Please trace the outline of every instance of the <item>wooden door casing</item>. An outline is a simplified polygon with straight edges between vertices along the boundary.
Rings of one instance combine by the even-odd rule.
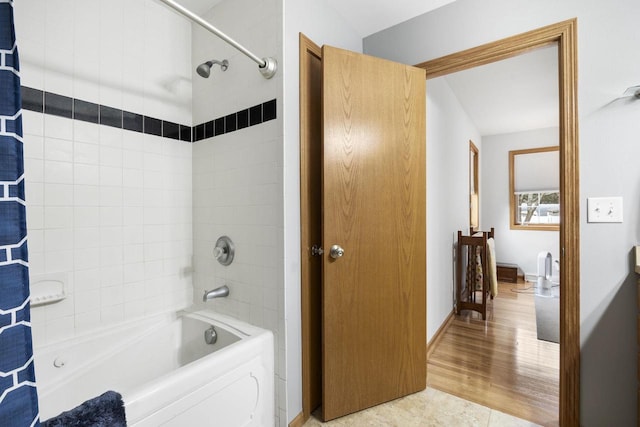
[[[580,425],[580,227],[578,114],[577,107],[577,19],[573,18],[543,27],[421,63],[416,65],[426,71],[427,80],[505,59],[551,44],[558,44],[559,104],[560,188],[561,196],[560,245],[561,249],[560,266],[560,278],[563,288],[560,298],[560,381],[559,414],[561,427]]]
[[[322,258],[311,254],[312,245],[322,245],[322,196],[321,180],[322,174],[321,101],[322,69],[321,48],[300,33],[300,130],[301,150],[300,154],[301,206],[301,272],[302,276],[301,299],[302,321],[302,356],[303,420],[309,419],[310,415],[321,403],[322,393],[321,310]]]

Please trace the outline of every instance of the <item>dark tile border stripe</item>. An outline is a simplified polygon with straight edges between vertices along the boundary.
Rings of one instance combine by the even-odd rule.
[[[49,114],[117,128],[136,132],[150,134],[188,142],[192,142],[192,127],[149,117],[115,108],[65,96],[28,87],[22,86],[23,109],[45,114]],[[163,128],[168,130],[163,134]]]
[[[22,107],[28,110],[42,112],[44,111],[44,92],[39,90],[30,88],[29,87],[21,86],[22,103]]]
[[[232,132],[248,127],[254,126],[270,120],[276,119],[276,99],[271,100],[194,126],[193,127],[142,115],[115,108],[28,87],[22,85],[22,108],[26,110],[89,122],[136,132],[154,135],[181,141],[194,142]]]
[[[68,97],[52,93],[46,92],[44,94],[44,113],[58,116],[68,118],[72,118],[72,113],[73,99]]]
[[[123,129],[123,111],[119,109],[114,108],[103,105],[99,105],[99,123],[103,125]]]
[[[100,107],[99,105],[77,99],[74,99],[73,114],[74,119],[85,121],[96,124],[98,124],[100,119]]]
[[[144,116],[134,113],[123,111],[123,129],[129,130],[137,132],[143,132],[143,120]]]
[[[194,126],[193,137],[195,142],[212,137],[239,130],[248,127],[254,126],[272,120],[276,119],[276,98],[268,101],[213,120]]]
[[[158,136],[162,136],[162,120],[146,116],[144,116],[143,119],[144,126],[143,124],[144,133]]]

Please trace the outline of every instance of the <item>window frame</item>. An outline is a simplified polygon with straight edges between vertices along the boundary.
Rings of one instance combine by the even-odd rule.
[[[510,222],[510,229],[515,230],[526,230],[549,231],[560,231],[560,223],[548,224],[541,223],[531,224],[520,224],[516,222],[516,210],[518,206],[517,201],[518,196],[515,191],[515,156],[520,155],[532,154],[555,151],[559,151],[559,146],[549,146],[518,150],[513,150],[509,151],[509,200]],[[532,191],[529,193],[536,193],[536,191]],[[557,193],[561,193],[559,189]]]

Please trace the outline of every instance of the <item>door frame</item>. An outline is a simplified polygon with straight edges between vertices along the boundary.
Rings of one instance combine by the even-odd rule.
[[[559,61],[559,98],[561,218],[560,236],[561,258],[561,281],[566,284],[560,298],[560,372],[559,417],[561,426],[579,425],[580,415],[580,318],[579,190],[578,118],[577,105],[577,19],[571,19],[415,65],[426,70],[427,79],[433,78],[502,60],[524,53],[530,50],[556,43],[558,47]],[[301,283],[303,298],[301,309],[302,335],[302,391],[303,413],[295,421],[300,422],[308,419],[313,408],[309,408],[309,385],[307,379],[311,377],[310,366],[305,363],[309,342],[312,338],[306,332],[314,321],[309,315],[308,305],[312,302],[304,300],[304,295],[308,295],[308,284],[303,275]],[[309,141],[304,132],[308,117],[303,118],[302,112],[310,98],[303,96],[304,80],[306,76],[300,69],[300,145],[301,151],[307,149]],[[318,47],[301,34],[300,45],[301,65],[303,54],[317,53]],[[301,241],[301,264],[304,271],[308,250]],[[308,219],[301,213],[301,227],[309,226]],[[301,174],[306,166],[301,162]],[[301,194],[304,201],[307,195]]]
[[[579,174],[577,91],[577,19],[574,18],[428,61],[414,66],[425,69],[428,80],[437,77],[510,58],[540,47],[557,44],[558,50],[560,181],[561,224],[560,229],[560,271],[563,287],[560,297],[560,365],[559,416],[560,426],[580,425],[580,264],[579,243],[580,233]]]
[[[321,144],[321,134],[312,130],[321,127],[321,107],[313,102],[316,96],[321,103],[321,96],[312,77],[312,72],[309,61],[321,60],[322,56],[321,48],[300,32],[299,37],[299,74],[300,141],[301,243],[301,346],[302,382],[302,412],[291,425],[301,426],[309,417],[321,400],[322,387],[321,354],[321,333],[320,290],[312,287],[322,279],[316,277],[323,267],[319,257],[314,258],[310,257],[310,248],[316,244],[321,244],[321,226],[318,241],[312,241],[317,234],[317,224],[322,208],[319,194],[313,196],[314,190],[321,180],[319,176],[314,178],[310,172],[314,169],[313,158],[314,144]]]

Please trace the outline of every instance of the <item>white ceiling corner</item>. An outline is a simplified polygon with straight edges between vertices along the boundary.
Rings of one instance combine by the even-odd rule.
[[[454,0],[397,0],[393,1],[387,0],[327,0],[330,6],[349,23],[350,26],[363,38],[377,32],[385,29],[453,2]]]

